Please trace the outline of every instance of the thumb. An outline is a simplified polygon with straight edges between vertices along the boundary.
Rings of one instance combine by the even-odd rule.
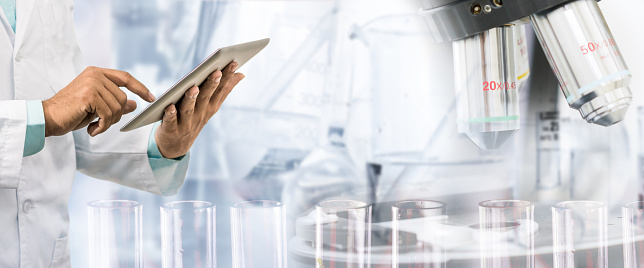
[[[125,105],[123,114],[127,114],[132,112],[136,110],[137,106],[137,103],[133,100],[127,100],[126,104]]]
[[[87,114],[87,116],[77,125],[72,129],[75,130],[81,129],[87,126],[94,121],[97,117],[98,116],[94,113],[90,113],[92,114]]]

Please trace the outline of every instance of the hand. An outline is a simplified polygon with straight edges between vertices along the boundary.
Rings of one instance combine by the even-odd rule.
[[[45,136],[56,136],[63,135],[71,131],[80,129],[88,126],[87,131],[91,136],[95,136],[105,131],[113,124],[119,121],[122,115],[136,110],[136,101],[128,100],[126,95],[119,87],[125,87],[145,100],[151,103],[155,98],[146,87],[129,74],[121,71],[94,67],[88,67],[68,85],[51,98],[42,102],[45,119]],[[91,122],[98,117],[98,122]]]
[[[185,94],[177,107],[172,104],[167,107],[161,124],[157,129],[155,136],[157,145],[163,157],[168,158],[175,158],[186,154],[209,119],[217,112],[228,95],[232,90],[245,76],[240,73],[234,73],[239,63],[233,62],[221,71],[214,71],[199,87],[195,86],[189,89]]]

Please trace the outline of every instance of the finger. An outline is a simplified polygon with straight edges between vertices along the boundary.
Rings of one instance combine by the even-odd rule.
[[[230,81],[227,85],[222,91],[222,94],[215,99],[212,99],[210,103],[211,105],[215,105],[216,110],[218,110],[232,90],[239,84],[239,82],[245,78],[245,75],[241,73],[235,73],[231,80]]]
[[[95,101],[92,103],[94,111],[90,111],[97,114],[99,118],[97,122],[92,122],[94,123],[89,124],[87,131],[91,136],[95,136],[104,132],[108,129],[111,125],[112,116],[111,111],[108,106],[102,98],[97,97]]]
[[[178,127],[177,118],[176,108],[174,104],[170,104],[164,111],[164,115],[160,127],[165,128],[165,130],[172,131],[176,131]]]
[[[223,71],[223,74],[220,81],[212,95],[209,98],[210,101],[218,99],[224,93],[223,91],[226,86],[230,81],[234,75],[236,73],[234,73],[238,66],[238,63],[233,61],[233,62],[228,65]]]
[[[184,95],[178,107],[179,113],[179,124],[182,125],[190,121],[194,112],[196,99],[200,92],[198,87],[194,86],[187,91]]]
[[[136,110],[137,106],[137,103],[133,100],[127,100],[125,105],[123,109],[123,114],[127,114],[132,112]]]
[[[73,130],[75,131],[76,130],[81,129],[87,126],[97,118],[96,114],[89,114],[76,126],[75,126]]]
[[[120,87],[125,87],[132,92],[149,102],[155,101],[154,95],[140,82],[131,75],[129,73],[117,70],[109,69],[102,69],[104,75],[115,84]]]
[[[114,124],[120,120],[123,113],[122,110],[122,105],[116,98],[108,89],[99,87],[97,91],[108,107],[111,111],[111,120],[110,124]]]
[[[196,109],[199,110],[203,107],[207,106],[213,94],[217,88],[221,80],[222,75],[221,71],[218,70],[209,75],[206,81],[200,86],[201,93],[197,100]]]
[[[121,106],[125,106],[127,99],[127,94],[121,90],[122,89],[111,81],[111,80],[107,79],[107,77],[103,77],[102,80],[103,84],[111,93],[117,100],[121,105]]]
[[[127,114],[132,112],[136,110],[137,106],[137,105],[136,101],[127,99],[127,94],[121,90],[119,86],[118,86],[113,82],[105,77],[104,81],[103,81],[105,86],[119,102],[121,104],[122,110],[122,114]]]
[[[233,61],[233,62],[229,64],[226,68],[223,69],[223,74],[220,82],[215,93],[220,90],[224,88],[229,82],[233,76],[238,66],[238,63]]]

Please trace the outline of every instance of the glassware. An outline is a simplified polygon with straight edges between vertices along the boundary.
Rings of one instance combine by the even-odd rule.
[[[369,82],[365,82],[372,90],[371,107],[373,126],[371,132],[373,161],[380,162],[414,163],[435,161],[446,151],[436,146],[441,143],[433,141],[445,127],[441,119],[450,115],[454,98],[453,87],[452,49],[450,44],[434,44],[421,17],[414,14],[379,17],[355,29],[350,37],[366,46],[368,55],[364,61],[371,63],[363,67],[370,70]]]
[[[420,200],[404,201],[395,203],[392,207],[392,222],[393,226],[392,235],[392,268],[415,267],[433,268],[444,267],[446,262],[444,249],[442,247],[442,224],[440,224],[446,214],[446,204],[438,201]]]
[[[644,267],[644,202],[641,201],[629,203],[622,207],[622,224],[624,241],[623,245],[624,267],[627,268],[639,268]]]
[[[502,162],[502,151],[483,151],[474,146],[468,138],[454,133],[453,129],[457,128],[455,111],[457,106],[454,89],[452,45],[448,43],[434,43],[422,18],[416,13],[408,14],[382,16],[355,28],[351,36],[362,49],[355,49],[356,54],[364,53],[364,60],[357,62],[356,73],[369,73],[369,81],[362,83],[370,90],[370,106],[372,127],[366,143],[370,145],[366,159],[370,163],[383,166],[387,179],[392,179],[389,189],[396,189],[401,184],[421,182],[426,183],[428,178],[435,178],[459,176],[485,176],[492,177],[496,180],[504,180],[503,185],[509,185],[505,182],[508,173],[503,170],[509,166]],[[409,197],[392,197],[393,191],[386,190],[380,200],[401,200]],[[475,171],[481,168],[489,170],[491,165],[499,166],[493,169],[500,172],[493,174]],[[379,185],[377,179],[368,181],[373,185]],[[350,130],[354,125],[346,127]]]
[[[143,267],[142,250],[141,251],[142,229],[141,219],[142,213],[142,204],[135,201],[125,200],[100,200],[87,203],[88,211],[89,249],[90,253],[89,258],[91,268],[115,268],[126,267],[139,268]]]
[[[258,200],[256,201],[247,201],[238,203],[231,207],[231,241],[233,252],[233,268],[287,268],[286,257],[285,215],[283,206],[280,202],[267,200]]]
[[[622,120],[632,100],[632,94],[629,87],[631,75],[614,38],[595,0],[577,0],[531,16],[532,23],[552,68],[557,76],[566,99],[571,108],[577,109],[587,122],[607,126],[614,124]]]
[[[329,142],[312,151],[293,174],[293,178],[285,186],[282,194],[288,222],[295,222],[297,218],[309,215],[313,207],[319,202],[333,197],[340,196],[353,189],[363,189],[367,187],[367,181],[359,176],[358,168],[349,153],[342,138],[344,129],[339,128],[329,129]]]
[[[160,208],[161,218],[162,265],[164,268],[179,267],[210,268],[216,267],[216,239],[215,216],[215,205],[209,202],[199,201],[178,201],[167,203]]]
[[[469,138],[481,149],[497,149],[520,128],[518,90],[519,86],[517,81],[515,53],[516,45],[514,24],[505,26],[497,27],[475,35],[454,41],[453,46],[455,83],[456,95],[458,102],[457,114],[458,132],[464,134]]]
[[[568,201],[558,203],[552,207],[554,268],[590,267],[599,268],[604,267],[608,267],[607,250],[607,208],[605,204],[601,202],[591,201]]]
[[[519,200],[490,200],[479,203],[479,224],[481,256],[481,267],[487,268],[492,267],[496,268],[501,267],[534,267],[534,234],[538,228],[534,220],[534,206],[531,202]]]
[[[371,227],[372,207],[365,202],[352,200],[331,200],[319,202],[316,206],[316,237],[315,241],[316,257],[315,268],[334,267],[369,268],[371,255]]]

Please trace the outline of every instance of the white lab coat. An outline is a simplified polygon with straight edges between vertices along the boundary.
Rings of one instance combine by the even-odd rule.
[[[0,12],[3,29],[0,29],[0,228],[0,267],[69,267],[68,228],[69,224],[68,203],[76,170],[97,178],[159,194],[174,194],[183,182],[185,175],[172,178],[177,169],[171,166],[164,168],[165,178],[154,177],[148,160],[147,149],[151,126],[127,134],[119,133],[116,126],[95,138],[91,138],[84,129],[63,136],[46,138],[44,149],[35,155],[22,157],[27,120],[25,100],[44,100],[51,97],[75,78],[84,68],[82,56],[78,46],[73,21],[73,0],[17,0],[17,27],[15,36],[8,24],[4,12]],[[168,189],[162,185],[172,185],[173,189]],[[167,183],[174,179],[180,183]]]

